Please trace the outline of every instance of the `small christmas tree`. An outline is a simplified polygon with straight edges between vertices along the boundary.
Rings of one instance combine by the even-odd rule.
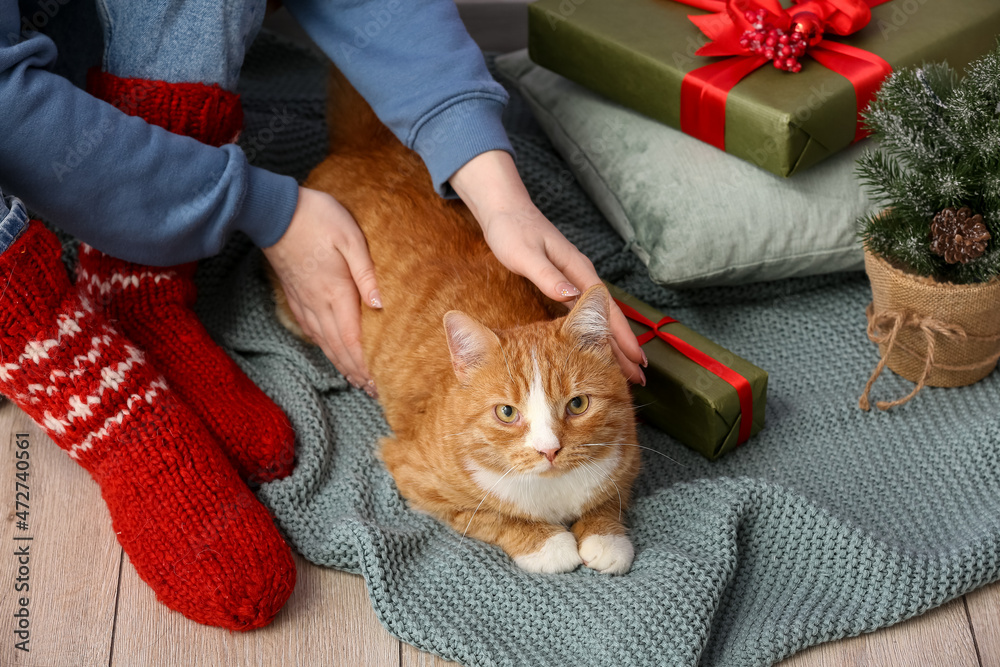
[[[889,77],[864,115],[865,123],[880,144],[879,150],[865,152],[858,164],[858,171],[867,190],[885,209],[859,221],[859,233],[867,249],[905,270],[941,281],[963,284],[987,281],[1000,274],[1000,43],[995,51],[971,64],[963,80],[946,63],[899,70]]]

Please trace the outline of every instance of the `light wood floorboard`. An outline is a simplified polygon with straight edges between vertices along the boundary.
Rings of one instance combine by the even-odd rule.
[[[457,665],[457,663],[445,660],[439,656],[419,650],[409,644],[401,643],[401,656],[400,667],[444,667]]]
[[[979,653],[982,667],[1000,667],[1000,584],[995,584],[975,591],[965,596],[969,618]]]
[[[780,663],[782,667],[837,667],[848,665],[861,667],[906,666],[975,667],[979,664],[963,602],[961,598],[903,623],[873,633],[812,647]]]
[[[368,600],[363,581],[359,576],[314,566],[297,556],[298,579],[294,593],[271,625],[262,630],[245,633],[235,633],[186,621],[157,602],[153,594],[128,565],[123,572],[113,667],[142,667],[150,665],[189,665],[193,667],[228,665],[266,666],[275,665],[398,665],[399,643],[380,626]]]
[[[107,665],[111,648],[121,551],[112,530],[110,520],[98,488],[86,472],[55,446],[27,416],[7,401],[0,405],[0,466],[3,494],[0,504],[5,517],[0,567],[0,665],[50,666],[77,665]],[[23,507],[16,506],[16,450],[28,452],[28,515],[16,515]],[[22,597],[27,598],[29,629],[28,653],[15,648],[16,612]],[[28,544],[27,581],[18,582],[20,564],[14,552]],[[26,583],[30,590],[17,592],[15,585]],[[17,440],[29,442],[25,451],[17,447]],[[26,517],[27,530],[18,529],[18,523]],[[27,434],[27,438],[17,438],[16,434]],[[14,540],[30,536],[31,540]]]
[[[441,667],[454,664],[398,642],[378,623],[361,577],[315,566],[297,556],[298,578],[295,592],[270,627],[244,634],[198,625],[165,608],[139,579],[116,541],[99,490],[86,473],[62,452],[18,409],[6,402],[0,405],[0,470],[5,478],[0,506],[6,518],[0,562],[0,665],[39,667],[113,666],[120,667],[331,665],[386,667]],[[1000,667],[1000,584],[995,584],[904,623],[871,634],[814,647],[784,661],[781,667],[901,666]],[[9,593],[17,576],[14,536],[32,536],[30,568],[30,654],[13,649],[17,598]],[[17,433],[28,433],[30,458],[28,531],[18,530],[14,493]]]

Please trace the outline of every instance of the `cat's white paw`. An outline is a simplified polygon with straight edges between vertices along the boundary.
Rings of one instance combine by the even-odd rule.
[[[576,538],[571,532],[563,531],[547,539],[539,551],[514,558],[515,564],[526,571],[540,573],[560,573],[572,571],[582,563],[577,547]]]
[[[634,549],[632,543],[626,536],[618,535],[590,535],[581,542],[579,549],[579,555],[586,566],[605,574],[624,574],[630,569],[634,556]]]

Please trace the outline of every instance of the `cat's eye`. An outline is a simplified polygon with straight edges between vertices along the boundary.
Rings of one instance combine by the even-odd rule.
[[[495,413],[498,419],[505,423],[512,423],[517,420],[518,414],[517,409],[510,405],[497,405],[495,409]]]
[[[590,403],[589,395],[581,395],[573,398],[567,403],[566,409],[568,413],[575,416],[580,415],[587,411]]]

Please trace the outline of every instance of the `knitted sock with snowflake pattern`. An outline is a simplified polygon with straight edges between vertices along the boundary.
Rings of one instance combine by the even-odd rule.
[[[141,351],[112,327],[90,299],[72,286],[60,259],[61,247],[56,237],[35,220],[0,258],[0,275],[8,282],[0,308],[0,392],[12,399],[100,484],[117,536],[137,572],[165,605],[198,622],[234,630],[247,630],[268,624],[293,591],[296,575],[292,555],[267,512],[240,478],[201,421],[174,393]]]
[[[79,287],[105,307],[106,315],[147,353],[181,398],[189,404],[215,436],[243,478],[259,483],[287,476],[293,467],[294,434],[286,416],[211,339],[192,309],[197,294],[193,280],[195,263],[166,268],[150,267],[119,260],[83,245],[80,252],[77,273]],[[243,116],[238,96],[219,87],[193,83],[171,83],[122,78],[92,69],[88,78],[88,91],[125,111],[178,134],[188,135],[215,147],[233,141],[242,128]]]

